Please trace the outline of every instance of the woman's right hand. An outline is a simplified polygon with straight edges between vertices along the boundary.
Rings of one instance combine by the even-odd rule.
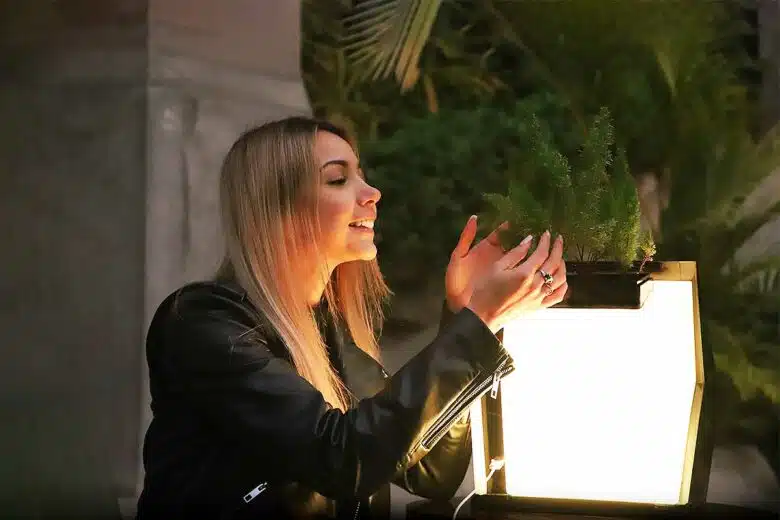
[[[540,239],[534,252],[526,259],[531,243],[531,237],[527,237],[523,242],[505,254],[493,264],[493,268],[476,282],[474,290],[467,307],[484,321],[494,333],[503,328],[506,323],[523,314],[554,305],[562,301],[568,287],[566,280],[566,267],[563,258],[563,239],[559,236],[551,246],[550,232],[545,232]],[[548,291],[544,286],[544,277],[540,270],[552,275],[554,280]]]

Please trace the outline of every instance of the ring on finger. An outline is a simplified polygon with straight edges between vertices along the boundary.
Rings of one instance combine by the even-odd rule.
[[[554,276],[542,269],[539,269],[538,272],[542,277],[544,281],[544,285],[547,286],[551,286],[554,282]]]

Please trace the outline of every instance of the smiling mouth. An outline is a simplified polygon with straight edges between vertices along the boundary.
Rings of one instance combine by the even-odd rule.
[[[362,220],[354,222],[349,224],[350,227],[357,230],[373,231],[374,225],[374,220],[370,220]]]

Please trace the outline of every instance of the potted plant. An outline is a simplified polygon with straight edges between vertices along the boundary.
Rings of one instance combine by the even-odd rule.
[[[505,194],[491,193],[483,195],[489,205],[487,220],[493,225],[506,221],[510,224],[501,237],[505,247],[510,247],[529,233],[537,237],[546,230],[565,236],[565,255],[569,288],[566,299],[559,305],[578,307],[638,307],[642,283],[648,279],[648,273],[659,267],[652,262],[655,246],[650,232],[642,228],[639,200],[624,151],[615,145],[614,131],[609,112],[603,107],[584,131],[580,142],[558,144],[554,135],[536,116],[531,119],[528,150],[518,153],[515,166],[509,173],[508,189]]]
[[[564,235],[569,289],[563,303],[506,323],[501,340],[513,360],[514,373],[503,376],[488,396],[474,403],[471,410],[475,442],[473,453],[486,455],[474,459],[474,476],[478,489],[473,506],[482,512],[503,508],[600,515],[622,503],[627,516],[637,512],[687,510],[705,503],[712,451],[702,418],[705,368],[712,364],[701,343],[696,267],[693,262],[654,262],[655,245],[650,232],[643,229],[638,193],[624,151],[617,145],[609,110],[604,107],[586,123],[577,140],[567,133],[555,133],[538,118],[531,117],[528,145],[515,152],[505,193],[485,193],[491,228],[505,222],[510,224],[500,237],[507,249],[529,234],[538,237],[546,230]],[[497,460],[503,461],[503,473],[495,478],[489,470]],[[664,470],[646,471],[657,462]]]

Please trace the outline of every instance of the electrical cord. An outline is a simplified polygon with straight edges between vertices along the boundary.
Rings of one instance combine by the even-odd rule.
[[[485,481],[489,481],[491,479],[495,472],[503,468],[505,463],[504,459],[495,458],[490,460],[489,468],[490,470]],[[452,516],[452,520],[456,520],[458,514],[461,509],[476,492],[476,487],[462,500],[456,508]]]

